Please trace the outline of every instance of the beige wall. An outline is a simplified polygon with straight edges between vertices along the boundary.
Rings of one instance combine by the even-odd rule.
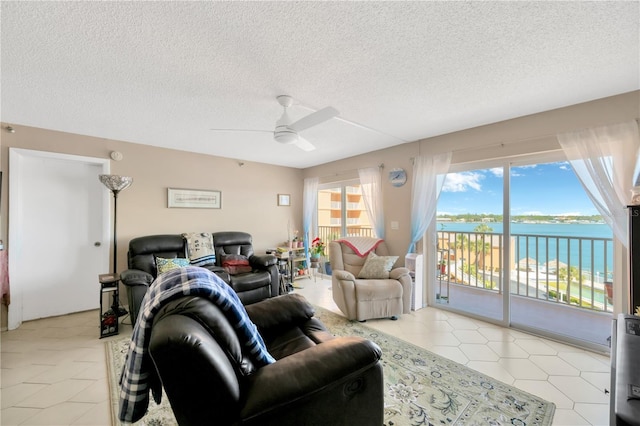
[[[28,127],[10,123],[17,130],[12,135],[4,130],[6,123],[2,123],[1,140],[1,154],[2,170],[8,171],[9,152],[10,147],[102,158],[108,158],[111,151],[120,151],[124,158],[120,161],[111,161],[111,173],[132,176],[134,180],[132,186],[118,195],[118,270],[126,269],[126,255],[129,240],[135,237],[154,234],[191,232],[244,231],[251,233],[258,253],[285,241],[287,237],[287,222],[291,221],[298,230],[302,214],[302,172],[298,169],[247,162],[242,167],[236,160],[104,139]],[[167,187],[221,190],[222,194],[222,209],[197,209],[167,208]],[[12,241],[7,241],[8,175],[4,172],[2,185],[1,236],[10,252]],[[291,194],[292,207],[277,206],[277,193]],[[6,327],[6,310],[3,305],[2,324]],[[53,250],[56,242],[51,241]]]
[[[133,176],[134,184],[119,195],[118,230],[118,264],[122,268],[126,263],[127,244],[131,238],[142,235],[199,231],[244,230],[253,234],[256,248],[261,251],[286,239],[287,221],[291,221],[295,229],[301,229],[303,178],[318,176],[323,184],[357,177],[357,168],[384,165],[383,191],[387,242],[391,252],[400,256],[402,261],[410,240],[410,214],[412,167],[411,159],[418,155],[454,150],[453,163],[462,163],[482,159],[558,149],[555,133],[640,118],[640,91],[630,93],[405,144],[302,170],[247,162],[241,168],[236,160],[46,130],[26,127],[10,123],[16,130],[14,135],[2,130],[0,134],[0,156],[2,170],[8,170],[8,148],[13,147],[105,158],[114,150],[122,152],[124,159],[119,162],[111,161],[111,173]],[[222,209],[167,209],[166,204],[166,187],[222,190]],[[408,173],[408,183],[399,188],[391,186],[386,179],[388,170],[402,166]],[[7,176],[3,179],[0,236],[10,246],[7,240]],[[291,193],[292,207],[278,207],[276,201],[277,193]],[[391,230],[391,221],[399,222],[399,230]],[[6,324],[6,309],[2,323]]]

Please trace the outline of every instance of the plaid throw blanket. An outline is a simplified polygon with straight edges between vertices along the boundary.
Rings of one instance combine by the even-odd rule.
[[[160,275],[151,285],[142,302],[140,313],[135,325],[120,380],[119,419],[126,423],[135,422],[145,415],[149,401],[149,390],[153,390],[155,402],[160,403],[161,394],[152,361],[148,354],[148,347],[154,316],[163,305],[170,301],[186,295],[206,297],[222,310],[234,328],[240,341],[244,343],[245,352],[258,368],[276,361],[269,353],[255,325],[251,322],[245,309],[235,292],[220,278],[209,270],[193,266],[175,269]]]

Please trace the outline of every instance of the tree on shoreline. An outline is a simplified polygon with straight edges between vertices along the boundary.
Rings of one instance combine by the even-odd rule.
[[[510,217],[512,222],[528,221],[543,222],[548,222],[559,221],[564,222],[577,221],[604,222],[602,215],[581,216],[576,215],[568,216],[536,215],[515,215]],[[437,215],[437,220],[447,219],[453,222],[484,222],[501,223],[503,220],[503,216],[498,214],[465,213],[467,214],[450,215],[450,214]]]

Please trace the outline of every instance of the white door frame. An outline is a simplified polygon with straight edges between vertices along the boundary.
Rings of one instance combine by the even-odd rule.
[[[21,209],[22,203],[21,199],[23,191],[21,187],[20,177],[24,160],[28,158],[40,158],[73,161],[102,166],[102,173],[108,174],[110,170],[110,163],[107,159],[49,152],[15,148],[9,148],[9,201],[8,220],[9,224],[8,235],[8,257],[9,271],[16,267],[15,260],[22,250],[19,235],[24,226]],[[11,302],[8,306],[8,330],[16,329],[21,325],[23,317],[23,295],[21,287],[15,285],[10,287]],[[104,191],[103,198],[103,208],[106,209],[103,215],[102,232],[102,241],[110,241],[111,224],[110,191]],[[105,270],[108,270],[108,259],[105,259]]]

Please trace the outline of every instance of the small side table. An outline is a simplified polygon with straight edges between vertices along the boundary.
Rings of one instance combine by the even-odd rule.
[[[119,284],[120,279],[118,274],[99,274],[100,292],[100,310],[99,314],[100,326],[100,338],[117,335],[119,331],[118,329],[119,323],[118,316]],[[106,293],[107,297],[110,293],[112,296],[112,303],[110,309],[104,310],[103,300]]]
[[[326,274],[326,271],[324,267],[325,262],[323,256],[319,256],[321,257],[311,257],[310,260],[310,267],[313,271],[314,282],[317,282],[317,276],[319,273]]]
[[[291,273],[289,259],[289,257],[277,256],[278,267],[279,271],[280,287],[280,291],[279,289],[281,295],[290,293],[293,290]]]

